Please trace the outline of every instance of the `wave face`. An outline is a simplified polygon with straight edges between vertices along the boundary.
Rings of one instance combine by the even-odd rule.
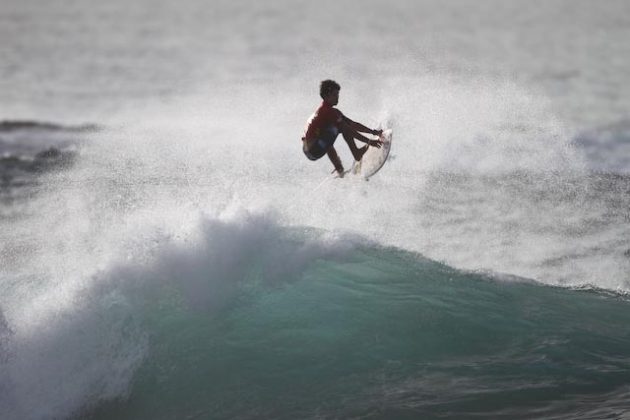
[[[137,257],[105,266],[86,281],[61,283],[29,300],[29,310],[9,307],[7,320],[22,319],[9,328],[4,321],[2,395],[3,418],[46,418],[77,414],[92,419],[183,418],[359,418],[465,417],[520,418],[566,416],[606,417],[628,412],[629,361],[626,350],[630,344],[628,303],[622,296],[595,290],[575,290],[542,286],[534,282],[465,272],[396,248],[384,247],[357,237],[280,226],[275,214],[228,211],[216,217],[202,217],[192,224],[188,235],[157,234],[143,243],[151,257],[139,262]],[[42,291],[44,280],[32,279],[32,290]],[[58,377],[64,377],[64,386],[58,386]]]
[[[204,228],[208,234],[230,237],[226,248],[249,256],[236,267],[228,261],[210,268],[224,250],[208,249],[208,255],[191,256],[172,249],[167,252],[169,271],[170,284],[145,309],[153,349],[135,379],[132,397],[128,402],[107,404],[94,411],[95,419],[118,418],[394,418],[443,417],[460,418],[605,417],[627,412],[628,357],[626,351],[630,338],[624,331],[630,317],[625,300],[604,293],[565,290],[518,282],[501,282],[481,275],[467,273],[399,250],[326,237],[304,242],[303,232],[278,231],[255,218],[246,222],[211,223]],[[189,305],[211,297],[203,311],[190,312]],[[220,290],[221,305],[204,290]],[[278,272],[278,264],[286,261],[298,262]]]

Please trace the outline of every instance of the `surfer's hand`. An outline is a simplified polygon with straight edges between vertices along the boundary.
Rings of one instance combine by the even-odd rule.
[[[370,140],[368,143],[369,145],[374,147],[379,148],[382,146],[383,142],[383,141],[379,139],[380,140]]]

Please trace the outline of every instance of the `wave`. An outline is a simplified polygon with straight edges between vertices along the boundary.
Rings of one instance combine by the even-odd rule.
[[[21,195],[26,197],[34,193],[32,189],[29,191],[21,191],[24,187],[34,187],[39,185],[41,175],[54,171],[66,170],[72,166],[77,156],[76,150],[62,150],[52,147],[37,153],[32,157],[20,155],[12,155],[7,153],[0,158],[0,199],[4,204],[9,196],[12,200]]]
[[[76,125],[65,125],[51,122],[30,120],[2,120],[0,123],[0,132],[12,132],[21,130],[38,131],[55,131],[78,132],[92,132],[97,131],[101,128],[98,125],[89,123]]]
[[[16,120],[5,120],[0,122],[0,193],[3,199],[15,195],[15,191],[10,190],[26,186],[31,187],[38,184],[40,175],[47,172],[68,169],[75,161],[80,144],[85,141],[88,136],[97,132],[100,128],[94,124],[72,125],[62,125],[48,122]]]
[[[70,125],[64,125],[41,121],[5,120],[0,122],[0,173],[5,173],[9,170],[18,169],[24,172],[36,172],[47,169],[50,163],[59,160],[60,155],[63,155],[63,160],[68,163],[70,155],[76,154],[78,147],[102,128],[94,124]]]
[[[630,121],[626,120],[622,120],[611,124],[590,129],[577,134],[573,140],[573,144],[583,150],[587,157],[591,168],[597,171],[609,173],[630,173]]]
[[[126,258],[114,258],[100,269],[91,267],[79,275],[80,269],[75,262],[68,262],[72,268],[72,274],[60,277],[33,278],[16,276],[20,271],[17,266],[13,267],[13,276],[2,275],[5,291],[2,302],[5,316],[0,333],[3,378],[0,388],[6,391],[0,399],[1,418],[35,418],[66,417],[106,401],[126,396],[137,368],[147,356],[148,337],[146,327],[158,316],[165,315],[160,307],[181,298],[185,309],[216,315],[232,306],[243,295],[242,290],[253,287],[259,282],[277,286],[297,280],[305,267],[322,258],[334,260],[341,257],[350,247],[350,242],[333,238],[323,233],[313,240],[299,240],[294,232],[282,233],[270,216],[242,213],[217,219],[202,218],[188,237],[171,237],[156,230],[152,239],[142,238],[127,251],[140,254],[128,263]],[[24,300],[23,291],[31,288],[28,298]],[[58,387],[58,378],[64,378],[64,387]]]
[[[530,280],[462,271],[397,248],[385,247],[355,235],[342,235],[300,226],[286,227],[274,211],[253,212],[237,207],[216,215],[200,215],[187,229],[169,233],[158,226],[127,242],[115,256],[91,248],[82,252],[101,252],[100,260],[83,267],[85,256],[56,269],[61,277],[4,279],[2,351],[0,412],[3,418],[62,418],[74,415],[91,418],[269,418],[395,417],[417,415],[524,417],[538,413],[577,413],[586,409],[628,412],[627,399],[621,399],[630,369],[625,352],[630,338],[624,331],[630,316],[625,295],[547,287]]]
[[[409,83],[392,83],[390,92],[398,102],[385,105],[397,135],[392,161],[368,183],[348,178],[323,183],[328,163],[301,160],[296,128],[278,120],[303,118],[293,105],[264,103],[265,113],[244,113],[255,105],[250,91],[244,108],[234,96],[220,106],[180,116],[173,110],[159,114],[159,124],[110,130],[73,137],[68,149],[77,151],[71,166],[38,174],[38,193],[2,206],[0,238],[1,377],[0,414],[8,418],[86,417],[99,418],[265,417],[278,418],[437,416],[448,412],[458,416],[552,413],[563,400],[585,409],[576,399],[594,398],[591,408],[627,409],[622,400],[629,365],[621,349],[627,348],[627,247],[627,177],[589,173],[561,126],[535,98],[509,86],[443,86],[443,80],[422,80],[412,90]],[[49,146],[49,132],[29,151],[31,159]],[[68,386],[58,387],[59,377],[69,377]],[[572,290],[588,286],[609,292]],[[15,150],[10,157],[29,160]],[[260,126],[268,129],[261,141]]]

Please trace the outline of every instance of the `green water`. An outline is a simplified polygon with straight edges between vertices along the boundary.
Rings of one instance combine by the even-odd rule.
[[[257,269],[250,272],[230,301],[217,312],[190,307],[175,288],[166,288],[159,300],[147,305],[146,327],[150,332],[150,354],[138,372],[128,399],[101,404],[89,414],[90,418],[146,419],[195,418],[209,419],[256,418],[449,418],[488,417],[498,418],[609,415],[626,411],[630,405],[622,398],[630,381],[630,305],[620,296],[591,291],[576,291],[517,281],[501,281],[477,274],[465,273],[396,249],[364,247],[336,260],[319,259],[291,278],[269,279]]]

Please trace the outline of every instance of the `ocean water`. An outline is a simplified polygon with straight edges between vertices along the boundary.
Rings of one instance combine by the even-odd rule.
[[[320,1],[82,1],[2,0],[0,10],[0,419],[347,419],[488,418],[584,419],[630,418],[630,153],[629,4],[624,1]],[[305,160],[299,140],[306,120],[318,104],[318,82],[332,77],[342,85],[339,109],[367,126],[392,126],[395,138],[389,163],[369,181],[330,178],[331,162]],[[337,149],[347,167],[352,162],[349,151],[339,142]]]

